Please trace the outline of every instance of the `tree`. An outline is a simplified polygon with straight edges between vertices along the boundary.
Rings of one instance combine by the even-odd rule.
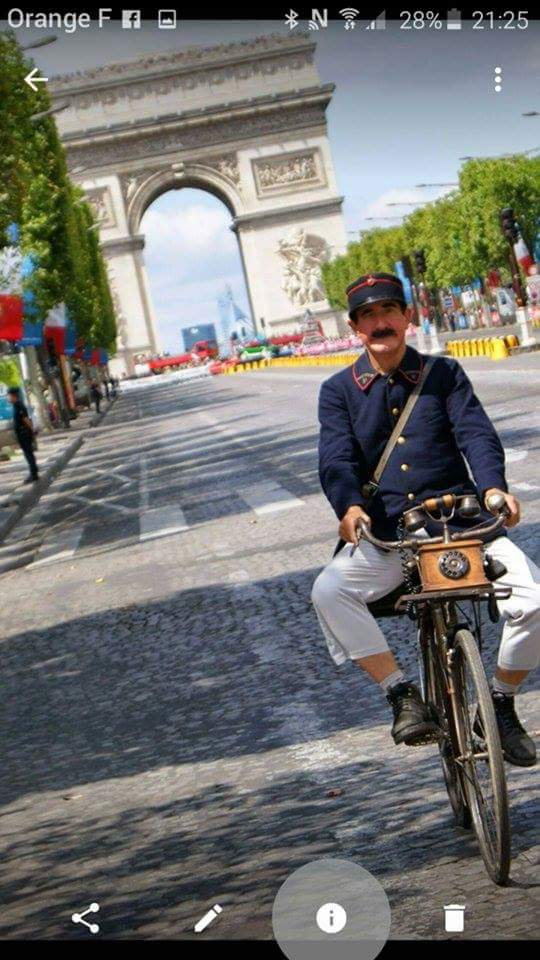
[[[511,279],[508,267],[508,245],[500,230],[500,210],[506,206],[513,207],[526,243],[532,249],[540,207],[540,157],[528,158],[521,153],[507,158],[468,161],[460,171],[459,189],[414,211],[405,218],[401,226],[386,229],[376,228],[365,233],[359,241],[349,244],[346,252],[323,266],[322,275],[328,302],[336,309],[346,309],[345,288],[358,275],[374,271],[394,271],[394,263],[417,248],[424,251],[426,263],[425,279],[428,285],[441,287],[467,284],[477,277],[484,277],[494,266],[500,269],[504,280]]]

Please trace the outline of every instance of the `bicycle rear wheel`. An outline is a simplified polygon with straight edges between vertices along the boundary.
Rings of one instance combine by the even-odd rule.
[[[461,768],[455,758],[459,751],[456,733],[454,728],[452,707],[446,686],[446,681],[438,650],[426,642],[427,632],[434,629],[424,621],[422,628],[424,632],[424,638],[421,642],[423,650],[425,700],[433,707],[439,724],[444,733],[444,738],[440,740],[438,746],[444,779],[451,807],[457,824],[464,829],[470,829],[472,823],[470,811],[468,807]]]
[[[463,629],[456,631],[453,648],[452,677],[455,689],[454,716],[460,754],[454,758],[461,768],[464,788],[480,850],[488,874],[495,883],[502,885],[508,880],[511,852],[511,843],[506,782],[501,744],[491,695],[479,650],[470,630]],[[483,740],[475,734],[473,728],[477,714],[480,718],[483,730]]]

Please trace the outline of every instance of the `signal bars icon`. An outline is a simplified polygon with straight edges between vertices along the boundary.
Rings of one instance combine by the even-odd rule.
[[[345,29],[348,30],[354,29],[355,25],[355,18],[359,15],[360,11],[354,8],[345,8],[339,11],[340,15],[344,18],[345,22]]]

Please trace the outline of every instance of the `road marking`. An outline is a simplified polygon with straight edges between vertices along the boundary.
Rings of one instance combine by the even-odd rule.
[[[145,541],[178,533],[189,529],[183,511],[178,506],[171,504],[147,510],[140,517],[140,531],[139,541]]]
[[[304,506],[304,501],[296,497],[275,481],[266,480],[249,486],[235,489],[238,496],[250,506],[257,515],[263,515],[288,509]]]
[[[140,528],[139,541],[146,541],[182,532],[189,529],[183,512],[180,507],[175,504],[168,504],[149,509],[148,469],[147,456],[140,456]]]
[[[39,559],[29,564],[28,569],[34,568],[58,561],[70,558],[75,554],[83,534],[84,529],[84,525],[80,525],[75,527],[70,527],[57,531],[55,536],[49,542],[45,541],[43,545],[38,552]]]
[[[75,501],[87,505],[85,506],[115,511],[125,515],[132,515],[137,513],[136,508],[127,507],[117,504],[111,503],[105,500],[93,500],[87,497],[82,496],[78,494],[68,494],[65,499]]]

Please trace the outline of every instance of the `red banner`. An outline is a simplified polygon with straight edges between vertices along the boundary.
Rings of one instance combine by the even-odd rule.
[[[0,339],[16,341],[22,338],[23,334],[23,302],[21,297],[10,294],[0,294]]]
[[[57,355],[64,353],[65,345],[65,328],[61,327],[44,327],[44,340],[49,348],[49,341],[52,341]]]

